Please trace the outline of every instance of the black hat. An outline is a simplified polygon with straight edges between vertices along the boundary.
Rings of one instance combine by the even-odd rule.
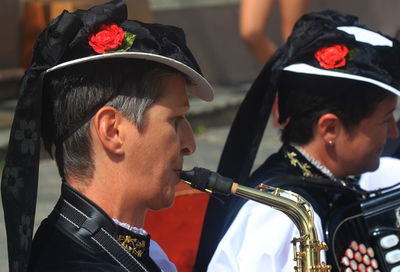
[[[312,52],[301,52],[304,56],[297,55],[295,60],[286,64],[283,70],[288,72],[320,76],[331,78],[340,78],[369,83],[400,96],[400,69],[398,69],[400,64],[399,47],[399,42],[376,32],[357,26],[338,26],[332,30],[331,35],[335,35],[336,42],[331,41],[326,38],[329,33],[321,27],[320,31],[324,31],[324,35],[321,40],[316,39],[317,44],[308,49]],[[300,38],[295,36],[296,32],[291,37],[292,40]],[[301,25],[302,21],[300,21],[297,26]]]
[[[209,101],[213,100],[213,91],[207,80],[203,77],[199,66],[186,44],[185,36],[183,30],[177,27],[159,24],[149,24],[131,20],[126,20],[126,6],[120,1],[116,0],[107,4],[95,7],[87,11],[79,10],[72,14],[66,11],[53,21],[38,39],[35,49],[36,54],[33,59],[34,65],[37,57],[52,65],[45,71],[47,73],[70,66],[90,61],[114,58],[135,59],[141,59],[153,61],[172,67],[188,76],[193,84],[187,88],[192,94],[204,100]],[[70,40],[52,40],[65,35],[70,35]],[[108,6],[113,6],[113,12],[104,8]]]
[[[65,11],[58,17],[52,21],[39,37],[34,48],[32,65],[27,71],[21,83],[19,98],[10,135],[10,139],[3,173],[1,187],[8,242],[8,251],[10,271],[26,271],[30,253],[36,203],[40,147],[42,107],[42,88],[44,76],[48,73],[81,63],[113,58],[136,59],[142,59],[157,62],[171,67],[185,74],[190,80],[192,84],[187,88],[192,94],[204,100],[209,101],[213,99],[213,92],[210,85],[202,75],[200,68],[186,44],[184,32],[176,27],[157,24],[149,24],[127,20],[127,8],[121,0],[116,0],[105,4],[94,7],[89,10],[81,10],[71,13]]]
[[[218,168],[220,174],[234,179],[238,182],[245,185],[254,162],[271,110],[275,97],[279,80],[282,72],[304,75],[304,79],[312,77],[341,78],[373,85],[398,95],[400,94],[400,46],[398,41],[375,31],[373,31],[358,23],[357,17],[334,11],[322,11],[304,15],[296,24],[286,44],[279,48],[266,64],[251,87],[239,109],[233,123],[223,150]],[[223,224],[225,228],[229,222],[222,223],[230,211],[230,199],[221,197],[224,201],[224,205],[216,199],[210,199],[203,227],[202,236],[199,247],[207,249],[199,251],[195,268],[202,269],[202,265],[208,263],[217,245],[223,234]],[[322,96],[324,88],[320,88]],[[302,84],[300,80],[297,84]]]
[[[351,82],[352,85],[359,80],[360,85],[370,84],[400,96],[400,45],[399,41],[375,31],[373,31],[358,23],[357,17],[329,10],[304,15],[296,24],[291,35],[285,45],[278,49],[263,69],[252,86],[240,108],[233,124],[221,158],[219,169],[225,169],[230,172],[236,172],[231,177],[243,181],[247,178],[253,164],[257,149],[268,120],[280,77],[282,73],[294,73],[300,84],[311,77],[331,79],[345,79],[340,82]],[[325,88],[320,88],[322,96]]]

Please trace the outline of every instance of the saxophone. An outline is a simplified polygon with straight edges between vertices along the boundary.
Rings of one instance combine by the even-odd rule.
[[[232,180],[209,170],[196,167],[189,171],[181,171],[181,179],[192,187],[199,190],[210,193],[218,193],[226,195],[231,194],[267,205],[284,213],[293,221],[300,233],[300,237],[292,240],[294,255],[294,260],[296,264],[294,268],[294,272],[323,272],[331,270],[331,266],[321,262],[320,255],[320,250],[328,250],[326,243],[319,241],[317,232],[314,225],[313,210],[309,202],[299,195],[292,192],[262,184],[256,189],[240,185]]]

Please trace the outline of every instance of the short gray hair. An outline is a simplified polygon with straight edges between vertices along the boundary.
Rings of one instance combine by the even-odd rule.
[[[120,111],[122,115],[141,129],[144,121],[144,116],[147,110],[160,96],[165,78],[180,72],[165,65],[149,61],[139,60],[113,59],[101,64],[95,62],[82,65],[73,69],[63,69],[61,73],[54,73],[47,82],[45,89],[48,93],[56,90],[58,94],[54,101],[53,110],[56,134],[56,138],[68,136],[62,143],[62,156],[58,157],[56,152],[56,159],[60,174],[66,176],[70,175],[82,180],[93,177],[93,172],[95,168],[92,158],[92,142],[89,131],[91,117],[103,106],[110,106]],[[58,141],[43,134],[44,141]],[[77,127],[71,134],[71,127]]]

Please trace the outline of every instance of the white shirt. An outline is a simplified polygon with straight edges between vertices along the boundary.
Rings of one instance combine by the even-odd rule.
[[[150,243],[149,254],[151,258],[159,267],[163,272],[177,272],[177,270],[175,264],[171,262],[166,254],[162,249],[154,240],[150,240]]]
[[[284,213],[273,209],[265,205],[252,201],[247,201],[241,209],[230,227],[218,246],[208,268],[208,272],[225,272],[247,271],[290,272],[294,271],[295,262],[293,260],[294,255],[292,246],[290,242],[295,237],[299,237],[299,233],[296,227]],[[314,217],[316,224],[319,237],[323,237],[321,223],[319,216],[315,214]],[[323,261],[325,259],[323,254]]]
[[[387,157],[382,157],[380,160],[380,164],[378,169],[373,172],[368,172],[362,175],[360,181],[360,185],[362,189],[369,190],[375,190],[391,186],[400,182],[400,175],[399,171],[400,167],[400,160],[395,158]]]
[[[284,213],[273,209],[265,205],[257,203],[253,201],[247,201],[241,209],[230,227],[219,244],[214,254],[208,267],[208,272],[234,272],[238,271],[249,272],[266,272],[290,272],[294,271],[295,262],[293,260],[294,256],[291,241],[294,237],[299,237],[299,233],[296,227]],[[389,186],[400,181],[400,173],[395,170],[400,168],[400,160],[391,158],[381,158],[380,167],[374,172],[364,174],[360,181],[360,186],[366,190],[373,190]],[[318,215],[314,213],[314,221],[320,239],[323,239],[321,221]],[[321,260],[325,260],[324,252],[321,256]]]

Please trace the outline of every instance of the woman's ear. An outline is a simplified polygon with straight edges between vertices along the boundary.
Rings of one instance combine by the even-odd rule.
[[[121,127],[123,120],[121,113],[116,109],[109,106],[103,107],[97,112],[92,120],[92,136],[97,137],[98,141],[107,152],[117,155],[124,155],[123,144],[124,140],[121,136]]]
[[[341,121],[337,116],[337,115],[330,113],[326,113],[321,116],[318,121],[317,126],[317,132],[323,140],[327,144],[332,146],[334,144],[340,133],[343,128],[343,125]]]

